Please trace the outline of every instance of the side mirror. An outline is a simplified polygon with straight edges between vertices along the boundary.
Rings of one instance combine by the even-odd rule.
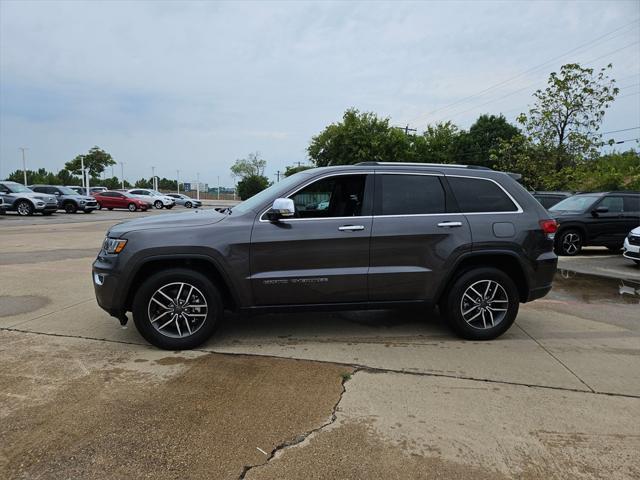
[[[597,217],[598,215],[599,214],[606,213],[609,211],[608,207],[604,206],[599,206],[591,212],[594,217]]]
[[[273,203],[271,210],[268,213],[268,218],[273,221],[278,219],[283,218],[293,217],[295,213],[295,207],[294,203],[292,199],[282,198],[277,198]]]

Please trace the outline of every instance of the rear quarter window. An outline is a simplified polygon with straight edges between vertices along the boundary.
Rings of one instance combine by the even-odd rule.
[[[518,207],[509,197],[500,186],[493,181],[479,178],[457,177],[448,176],[447,180],[453,192],[462,213],[514,212],[518,211]]]

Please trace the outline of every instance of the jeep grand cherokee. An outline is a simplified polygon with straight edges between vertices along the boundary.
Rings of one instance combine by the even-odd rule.
[[[367,309],[416,304],[439,307],[453,329],[463,338],[481,340],[497,338],[514,323],[520,304],[548,294],[558,261],[553,249],[556,224],[541,205],[508,174],[465,166],[366,162],[357,165],[310,169],[289,177],[232,208],[221,211],[201,210],[181,214],[153,216],[112,226],[93,265],[93,279],[98,305],[125,324],[129,310],[141,335],[152,344],[165,349],[190,349],[209,339],[225,308],[253,312],[312,309]]]

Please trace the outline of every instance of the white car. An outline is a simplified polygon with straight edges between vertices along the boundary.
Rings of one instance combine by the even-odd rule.
[[[155,190],[149,189],[131,189],[126,192],[130,195],[134,197],[144,201],[153,206],[157,209],[165,208],[170,209],[175,205],[175,199],[159,192]]]
[[[623,247],[623,256],[634,261],[638,265],[640,265],[640,227],[637,227],[630,232],[627,236],[624,242]]]

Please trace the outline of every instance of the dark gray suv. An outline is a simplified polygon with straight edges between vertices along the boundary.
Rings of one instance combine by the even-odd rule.
[[[556,223],[543,208],[518,182],[505,173],[454,165],[368,163],[313,169],[294,174],[227,211],[206,210],[149,217],[116,225],[110,229],[93,267],[93,279],[98,305],[125,324],[129,310],[141,335],[153,345],[168,349],[191,349],[208,339],[225,309],[253,312],[332,309],[368,309],[413,305],[438,306],[454,330],[464,339],[490,340],[504,333],[515,320],[520,304],[548,294],[558,261],[553,251]]]

